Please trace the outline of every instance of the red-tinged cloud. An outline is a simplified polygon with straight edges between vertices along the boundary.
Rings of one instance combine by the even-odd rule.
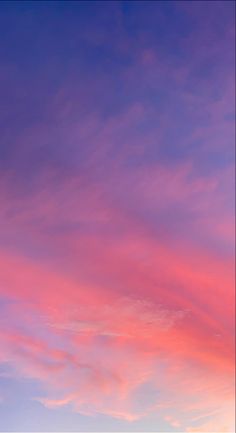
[[[172,425],[188,428],[199,414],[204,418],[216,410],[218,419],[224,419],[224,413],[229,411],[233,396],[232,381],[234,365],[233,320],[234,315],[233,260],[229,254],[224,257],[219,249],[214,252],[211,248],[201,247],[194,237],[182,237],[182,244],[167,232],[159,233],[152,232],[152,221],[148,222],[143,214],[143,202],[137,207],[138,196],[146,200],[144,206],[158,218],[158,213],[171,207],[175,200],[187,211],[193,213],[197,202],[198,210],[192,221],[186,223],[187,230],[197,230],[199,225],[204,232],[205,214],[209,214],[207,199],[216,192],[219,184],[218,179],[195,179],[190,165],[170,171],[163,167],[129,173],[131,195],[121,203],[121,191],[126,175],[125,171],[116,192],[117,198],[115,206],[109,195],[109,185],[101,182],[96,185],[74,178],[59,183],[52,179],[41,183],[44,187],[20,199],[11,196],[9,182],[2,189],[3,205],[2,220],[7,229],[9,238],[12,231],[15,240],[25,238],[25,249],[21,250],[17,244],[10,244],[0,251],[1,264],[0,275],[2,296],[7,299],[2,318],[1,357],[13,367],[15,374],[39,380],[44,386],[46,396],[34,396],[49,409],[67,406],[85,415],[100,413],[131,421],[157,411]],[[218,210],[224,196],[224,189],[211,205]],[[167,226],[160,219],[160,227],[171,228],[171,219]],[[215,221],[214,236],[216,237],[218,221]],[[145,184],[151,187],[145,195]],[[222,238],[221,232],[218,241],[221,246]],[[177,224],[182,231],[181,220]],[[223,172],[221,179],[227,179]]]
[[[122,36],[115,45],[121,54],[132,47],[131,65],[121,70],[121,89],[125,94],[138,88],[140,93],[129,106],[115,114],[104,115],[100,88],[109,102],[109,87],[114,84],[109,76],[83,78],[83,83],[76,87],[73,80],[50,101],[52,111],[49,120],[21,130],[12,149],[11,164],[2,167],[0,174],[0,306],[1,310],[0,359],[11,366],[12,376],[36,379],[43,386],[44,394],[33,397],[48,408],[60,410],[62,406],[88,416],[98,413],[131,421],[157,413],[173,427],[188,431],[231,430],[233,417],[234,335],[234,166],[229,162],[232,149],[232,124],[227,117],[233,112],[232,89],[232,73],[225,71],[223,84],[216,96],[215,89],[221,74],[211,81],[197,80],[194,74],[198,64],[207,60],[208,54],[222,55],[222,46],[208,41],[209,51],[204,48],[208,29],[206,24],[202,35],[183,38],[184,50],[191,50],[191,57],[185,65],[176,63],[175,59],[165,62],[163,52],[157,52],[140,38],[138,45]],[[99,32],[83,32],[83,40],[99,46],[107,39],[106,30]],[[145,96],[147,91],[166,101],[153,106]],[[197,55],[192,56],[193,46]]]

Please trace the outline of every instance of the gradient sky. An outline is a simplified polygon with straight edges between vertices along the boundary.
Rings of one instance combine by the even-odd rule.
[[[234,406],[234,178],[235,60],[234,56],[235,24],[233,1],[94,1],[83,2],[57,1],[47,2],[1,1],[0,6],[0,367],[0,431],[40,431],[161,432],[233,432]]]

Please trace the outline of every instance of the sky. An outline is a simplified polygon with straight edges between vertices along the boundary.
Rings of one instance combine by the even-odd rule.
[[[232,1],[1,1],[0,6],[0,349],[0,431],[43,432],[234,432],[234,233],[235,47],[235,5]]]

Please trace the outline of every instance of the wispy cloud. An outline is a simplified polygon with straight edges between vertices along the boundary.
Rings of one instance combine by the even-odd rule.
[[[233,24],[230,3],[172,2],[168,5],[147,2],[147,9],[139,2],[83,5],[79,2],[74,5],[63,3],[61,10],[55,4],[53,26],[45,3],[24,18],[21,11],[16,12],[16,53],[10,38],[0,66],[3,118],[0,128],[2,139],[0,154],[0,283],[1,363],[11,367],[9,374],[14,379],[27,378],[40,383],[43,392],[33,391],[32,399],[50,410],[66,409],[91,417],[99,414],[133,423],[146,419],[148,427],[156,415],[171,428],[186,431],[232,431],[234,358],[234,123]],[[27,55],[20,43],[30,33]],[[4,8],[3,14],[8,23],[10,12]],[[8,27],[3,29],[9,39]]]

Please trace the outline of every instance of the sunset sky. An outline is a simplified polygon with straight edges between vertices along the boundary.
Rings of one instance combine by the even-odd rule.
[[[235,5],[233,1],[1,1],[0,6],[0,372],[0,431],[43,432],[234,432],[234,222],[235,56]]]

